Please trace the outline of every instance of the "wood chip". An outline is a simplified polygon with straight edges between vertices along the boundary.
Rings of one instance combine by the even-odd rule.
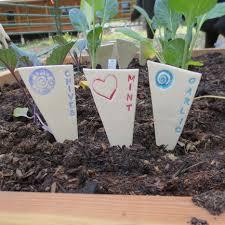
[[[51,190],[51,193],[56,193],[57,187],[57,183],[55,181],[53,184],[52,182],[51,188],[50,192]]]
[[[23,176],[23,174],[21,170],[20,169],[16,169],[16,174],[18,178],[22,178]]]

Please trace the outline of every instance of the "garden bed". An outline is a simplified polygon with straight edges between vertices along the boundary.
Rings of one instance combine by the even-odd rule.
[[[25,119],[16,119],[11,116],[14,108],[25,104],[22,93],[15,85],[1,87],[0,98],[1,103],[0,110],[0,191],[54,192],[73,193],[149,195],[184,196],[193,196],[212,190],[225,191],[225,144],[224,140],[225,118],[225,100],[205,99],[195,100],[179,143],[174,152],[168,152],[162,147],[157,147],[155,143],[148,75],[145,67],[140,67],[137,109],[134,132],[134,145],[130,148],[109,147],[106,135],[89,90],[77,89],[76,91],[78,118],[79,140],[73,142],[67,140],[64,144],[56,143],[51,135],[43,131],[32,121]],[[205,63],[203,68],[193,68],[193,70],[204,73],[198,89],[197,95],[218,95],[225,96],[225,55],[215,53],[196,57]],[[137,66],[136,60],[129,67]],[[76,77],[77,85],[82,77]]]

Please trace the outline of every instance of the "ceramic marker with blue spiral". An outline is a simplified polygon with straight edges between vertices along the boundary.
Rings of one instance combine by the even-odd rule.
[[[174,82],[174,77],[172,73],[170,71],[166,70],[162,70],[158,72],[155,78],[156,86],[162,89],[167,89],[172,86],[173,80]]]

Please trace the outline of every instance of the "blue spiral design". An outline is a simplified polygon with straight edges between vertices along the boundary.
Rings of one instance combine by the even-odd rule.
[[[174,77],[172,73],[170,71],[166,70],[162,70],[158,72],[155,79],[156,83],[157,86],[162,89],[166,89],[170,87],[171,87],[172,83],[173,83]]]
[[[32,72],[29,77],[29,83],[34,92],[35,92],[40,95],[46,95],[50,93],[53,88],[54,90],[55,84],[55,78],[51,71],[47,69],[43,68],[39,68],[41,69],[37,69]]]

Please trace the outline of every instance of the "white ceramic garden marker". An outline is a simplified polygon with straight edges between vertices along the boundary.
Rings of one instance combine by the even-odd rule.
[[[105,44],[107,45],[103,45],[99,48],[97,50],[96,56],[97,60],[97,64],[100,64],[102,69],[107,69],[108,61],[112,56],[114,45],[115,44]]]
[[[156,142],[157,146],[165,145],[167,150],[173,150],[175,147],[182,132],[184,126],[197,89],[199,83],[201,78],[201,74],[178,68],[171,66],[150,61],[148,61],[149,79],[150,83],[150,87],[153,109],[154,122]]]
[[[138,48],[135,44],[134,42],[126,40],[121,39],[117,39],[115,45],[114,43],[114,47],[112,57],[113,58],[117,59],[119,66],[120,69],[126,69],[131,62],[134,57],[136,56],[139,49]]]
[[[73,65],[57,65],[52,66],[44,66],[20,68],[18,69],[22,79],[39,109],[46,121],[48,126],[52,132],[55,138],[58,142],[62,142],[65,140],[74,140],[78,138],[77,123],[77,118],[74,83],[73,70]]]
[[[95,69],[83,69],[86,77],[99,113],[108,137],[109,141],[112,146],[131,146],[133,141],[133,134],[136,104],[138,77],[139,70],[137,69],[112,70],[110,69],[99,70]]]

